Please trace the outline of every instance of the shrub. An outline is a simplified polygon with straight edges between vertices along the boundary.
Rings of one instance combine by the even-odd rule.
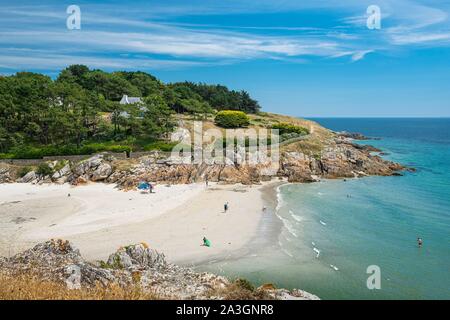
[[[0,153],[0,159],[10,159],[15,158],[15,155],[11,153]]]
[[[250,291],[254,291],[255,289],[253,285],[247,279],[239,278],[235,280],[235,283],[239,288]]]
[[[23,146],[12,148],[10,153],[6,154],[0,154],[0,158],[15,159],[40,159],[46,156],[55,156],[78,155],[92,154],[104,151],[116,152],[118,153],[125,152],[129,153],[132,149],[130,146],[117,144],[103,143],[92,143],[86,144],[78,148],[74,145],[54,146],[53,145],[49,146],[36,147],[32,146]]]
[[[46,163],[44,162],[40,164],[39,165],[36,171],[37,174],[44,176],[50,175],[54,173],[53,169]]]
[[[165,152],[171,152],[174,147],[179,143],[177,142],[169,142],[161,141],[157,141],[146,145],[144,148],[145,151],[159,150]]]
[[[21,167],[18,171],[17,173],[20,178],[24,177],[25,175],[33,170],[33,168],[29,166],[24,166],[26,167]]]
[[[300,135],[305,135],[309,134],[309,130],[306,128],[287,123],[278,123],[280,124],[275,124],[271,126],[271,129],[278,129],[280,135],[288,134],[292,133]]]
[[[249,124],[249,117],[243,112],[241,111],[225,110],[217,113],[215,117],[215,121],[216,125],[217,125],[224,128],[234,128],[247,127]]]
[[[60,170],[65,167],[68,162],[69,161],[64,160],[60,160],[62,161],[58,161],[55,166],[54,165],[53,171],[56,172]]]

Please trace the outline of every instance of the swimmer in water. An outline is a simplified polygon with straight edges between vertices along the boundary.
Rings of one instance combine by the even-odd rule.
[[[423,241],[419,236],[417,239],[417,241],[419,248],[422,247]]]

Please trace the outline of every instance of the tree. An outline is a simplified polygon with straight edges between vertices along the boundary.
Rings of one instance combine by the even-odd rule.
[[[152,95],[144,99],[144,103],[143,106],[145,111],[143,119],[143,127],[145,132],[149,137],[157,139],[164,137],[170,132],[174,130],[175,124],[172,118],[173,113],[172,109],[168,107],[164,99],[159,95]]]

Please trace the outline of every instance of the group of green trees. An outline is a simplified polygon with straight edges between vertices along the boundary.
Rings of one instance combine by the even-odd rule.
[[[101,144],[113,149],[115,145],[139,145],[140,142],[155,145],[155,141],[165,140],[174,127],[173,113],[189,113],[199,117],[205,117],[217,110],[232,109],[247,112],[257,112],[260,107],[245,91],[237,92],[218,85],[196,84],[189,82],[165,84],[146,72],[115,72],[109,73],[99,70],[92,70],[82,65],[72,65],[62,71],[55,80],[45,75],[23,71],[11,76],[0,76],[0,153],[11,155],[25,155],[28,148],[47,148],[41,153],[56,153],[58,149],[67,149],[67,153],[80,153],[82,149],[89,150],[89,145],[95,144],[95,149],[102,149]],[[119,103],[123,95],[142,98],[142,103],[125,105]]]

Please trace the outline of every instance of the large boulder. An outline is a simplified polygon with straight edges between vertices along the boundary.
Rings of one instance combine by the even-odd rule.
[[[84,160],[79,163],[74,167],[73,171],[75,175],[80,176],[88,174],[97,169],[104,160],[103,158],[103,154],[98,154],[88,159]]]
[[[67,163],[64,167],[59,170],[58,170],[52,175],[52,179],[56,180],[69,175],[71,172],[71,168],[69,164]]]
[[[38,179],[38,177],[35,171],[30,171],[21,178],[17,179],[16,182],[21,183],[29,183],[37,179]]]
[[[153,249],[148,248],[146,244],[138,244],[136,245],[132,245],[125,247],[120,248],[119,250],[109,256],[108,265],[114,268],[125,269],[133,269],[152,268],[159,269],[167,265],[164,254],[160,253]]]
[[[91,176],[91,180],[94,181],[99,181],[107,179],[111,174],[112,173],[112,169],[111,165],[105,162],[102,162],[92,174]]]

